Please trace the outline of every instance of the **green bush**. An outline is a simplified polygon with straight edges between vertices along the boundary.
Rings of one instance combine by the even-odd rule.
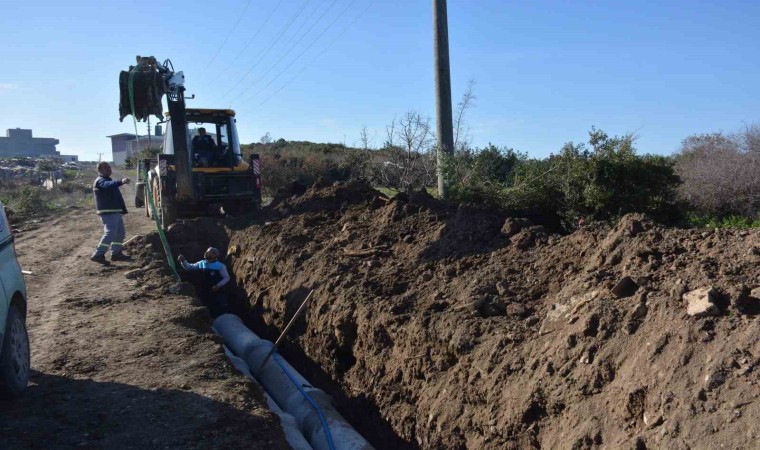
[[[527,161],[527,155],[519,153],[510,148],[500,148],[490,144],[485,148],[472,150],[466,149],[444,159],[444,174],[449,183],[449,196],[452,200],[461,202],[483,204],[496,207],[504,206],[505,201],[504,194],[506,189],[512,185],[518,167]]]
[[[684,218],[684,206],[675,195],[681,179],[674,172],[673,158],[654,155],[640,155],[636,153],[634,136],[611,137],[602,131],[591,128],[588,143],[568,143],[555,155],[541,159],[529,159],[527,155],[506,147],[498,147],[491,144],[481,149],[462,149],[444,160],[443,170],[449,186],[449,196],[453,201],[483,205],[499,209],[529,211],[560,218],[566,228],[572,228],[580,216],[592,220],[611,220],[631,212],[645,213],[664,223],[675,223]],[[265,195],[271,196],[294,179],[309,185],[319,177],[329,182],[365,178],[382,187],[404,189],[404,184],[397,180],[396,172],[415,169],[415,182],[425,178],[425,186],[430,187],[435,174],[434,158],[429,154],[412,154],[418,160],[413,167],[401,159],[393,157],[392,146],[377,150],[353,149],[341,144],[320,144],[279,139],[272,143],[259,143],[243,146],[244,154],[258,153],[261,158]]]
[[[48,201],[49,195],[44,188],[35,186],[24,186],[18,193],[17,197],[13,200],[13,206],[15,211],[26,215],[45,212],[49,210],[50,206]]]
[[[722,217],[723,218],[695,215],[690,215],[688,218],[689,225],[699,228],[760,228],[760,219],[753,220],[745,216],[733,215]]]
[[[287,141],[281,138],[272,143],[255,143],[242,146],[242,152],[245,160],[252,154],[259,154],[261,165],[264,196],[270,197],[274,195],[289,183],[295,181],[308,185],[312,184],[316,179],[321,179],[329,183],[336,181],[345,181],[362,177],[362,168],[369,157],[363,150],[349,148],[342,144],[326,143],[314,143],[306,141]]]
[[[0,201],[14,213],[14,221],[22,221],[37,217],[45,216],[62,208],[67,208],[73,206],[92,206],[93,200],[91,181],[80,178],[73,180],[65,180],[52,189],[46,189],[28,180],[5,180],[0,183]]]
[[[451,159],[446,172],[453,198],[459,201],[491,205],[512,210],[531,210],[558,215],[568,229],[581,217],[597,220],[610,220],[631,212],[645,213],[665,223],[674,223],[682,217],[682,205],[677,201],[676,190],[681,180],[675,175],[672,158],[653,155],[636,155],[633,136],[611,137],[600,130],[592,129],[589,135],[589,145],[568,143],[561,149],[560,153],[545,159],[530,159],[509,149],[500,149],[490,146],[473,154],[460,154]]]
[[[137,153],[126,158],[125,165],[125,169],[134,169],[141,160],[148,159],[154,159],[157,155],[161,153],[161,149],[149,147],[140,151]]]

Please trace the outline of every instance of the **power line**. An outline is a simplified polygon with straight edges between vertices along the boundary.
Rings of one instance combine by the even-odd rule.
[[[357,0],[352,0],[338,15],[333,21],[328,24],[316,38],[312,40],[311,44],[308,46],[291,61],[288,65],[275,75],[269,82],[246,100],[251,100],[258,96],[262,92],[275,81],[297,61],[302,56],[316,44],[321,38],[342,16],[355,2]]]
[[[284,60],[301,42],[322,19],[325,15],[335,4],[339,0],[333,0],[326,10],[314,21],[307,31],[302,35],[300,37],[293,46],[292,46],[272,65],[246,88],[238,94],[241,97],[252,87],[261,80],[266,77],[267,74]],[[293,41],[293,38],[286,46]],[[298,35],[297,32],[294,37]]]
[[[306,24],[309,23],[314,16],[320,8],[320,6],[318,3],[315,8],[311,12],[309,16],[302,22],[296,32],[292,34],[291,38],[282,46],[284,47],[288,47],[299,34]]]
[[[268,101],[275,96],[291,83],[310,67],[315,62],[319,59],[322,54],[326,51],[338,40],[367,12],[374,2],[374,0],[370,0],[366,8],[346,27],[321,51],[308,63],[288,81],[276,91],[260,103],[260,105],[264,105]],[[252,98],[251,99],[255,98],[255,94]]]
[[[270,99],[276,95],[292,82],[317,60],[327,50],[338,40],[342,37],[345,32],[355,24],[366,12],[371,7],[375,0],[371,0],[365,9],[346,27],[321,51],[294,76],[275,92],[264,100],[261,105],[265,104]],[[310,48],[316,43],[326,31],[330,28],[355,1],[353,0],[329,26],[322,32],[318,38],[313,41],[311,45],[298,55],[286,68],[281,71],[265,86],[254,94],[254,95],[248,99],[251,100],[255,97],[270,85]]]
[[[245,73],[241,79],[226,92],[223,96],[223,98],[228,96],[236,87],[242,83],[253,70],[264,58],[271,50],[290,27],[295,20],[303,11],[310,1],[311,0],[305,0],[303,5],[294,15],[289,21],[283,29],[267,49],[261,56],[257,62]]]
[[[238,17],[235,23],[228,33],[225,38],[201,73],[201,76],[205,75],[206,72],[215,60],[237,27],[247,11],[249,7],[253,0],[248,0],[242,12]]]
[[[213,80],[215,80],[228,71],[240,57],[249,47],[260,33],[282,3],[284,0],[280,0],[271,11],[253,35],[246,43],[244,47],[240,50],[231,63],[226,66]]]

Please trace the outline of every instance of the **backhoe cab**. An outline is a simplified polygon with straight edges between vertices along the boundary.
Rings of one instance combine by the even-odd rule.
[[[226,214],[236,215],[259,209],[261,205],[261,185],[259,157],[254,153],[247,162],[243,161],[236,126],[235,112],[231,110],[186,108],[184,98],[184,77],[182,72],[175,73],[169,61],[160,64],[153,57],[143,58],[137,56],[138,64],[120,74],[121,97],[120,112],[122,120],[127,114],[133,114],[136,120],[146,120],[151,115],[160,116],[162,110],[161,97],[166,94],[168,109],[165,119],[167,125],[161,152],[155,159],[144,159],[138,166],[138,179],[135,202],[135,207],[145,207],[147,215],[156,219],[165,229],[179,218],[218,213],[220,206]]]

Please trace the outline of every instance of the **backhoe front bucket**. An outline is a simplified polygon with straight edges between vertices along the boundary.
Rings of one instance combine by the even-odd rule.
[[[134,116],[137,121],[146,121],[150,115],[156,116],[159,121],[163,119],[162,98],[165,92],[163,78],[156,68],[155,57],[138,57],[138,66],[130,66],[129,71],[121,71],[119,78],[120,95],[119,112],[121,121],[128,115],[133,113],[130,95],[130,77],[132,77],[132,95],[134,103]]]

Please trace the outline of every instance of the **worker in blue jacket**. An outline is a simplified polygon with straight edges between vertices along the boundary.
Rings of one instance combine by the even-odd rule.
[[[123,253],[122,248],[125,235],[125,229],[123,215],[127,213],[126,205],[119,188],[123,185],[131,183],[128,177],[120,180],[111,180],[112,168],[107,162],[100,162],[97,167],[99,176],[93,184],[96,211],[104,226],[104,233],[97,247],[90,260],[103,264],[107,263],[105,255],[110,246],[112,261],[130,261],[131,257]]]
[[[218,157],[217,152],[217,146],[212,137],[206,133],[206,129],[202,127],[197,130],[199,134],[194,137],[191,142],[191,146],[196,164],[206,168],[214,165]]]
[[[224,287],[230,279],[226,266],[219,259],[220,254],[219,250],[213,247],[209,247],[204,254],[204,259],[195,263],[188,263],[186,259],[183,255],[178,255],[178,260],[184,269],[190,271],[200,271],[202,276],[201,281],[202,290],[201,294],[202,298],[207,301],[212,317],[217,317],[227,312],[227,296]]]

